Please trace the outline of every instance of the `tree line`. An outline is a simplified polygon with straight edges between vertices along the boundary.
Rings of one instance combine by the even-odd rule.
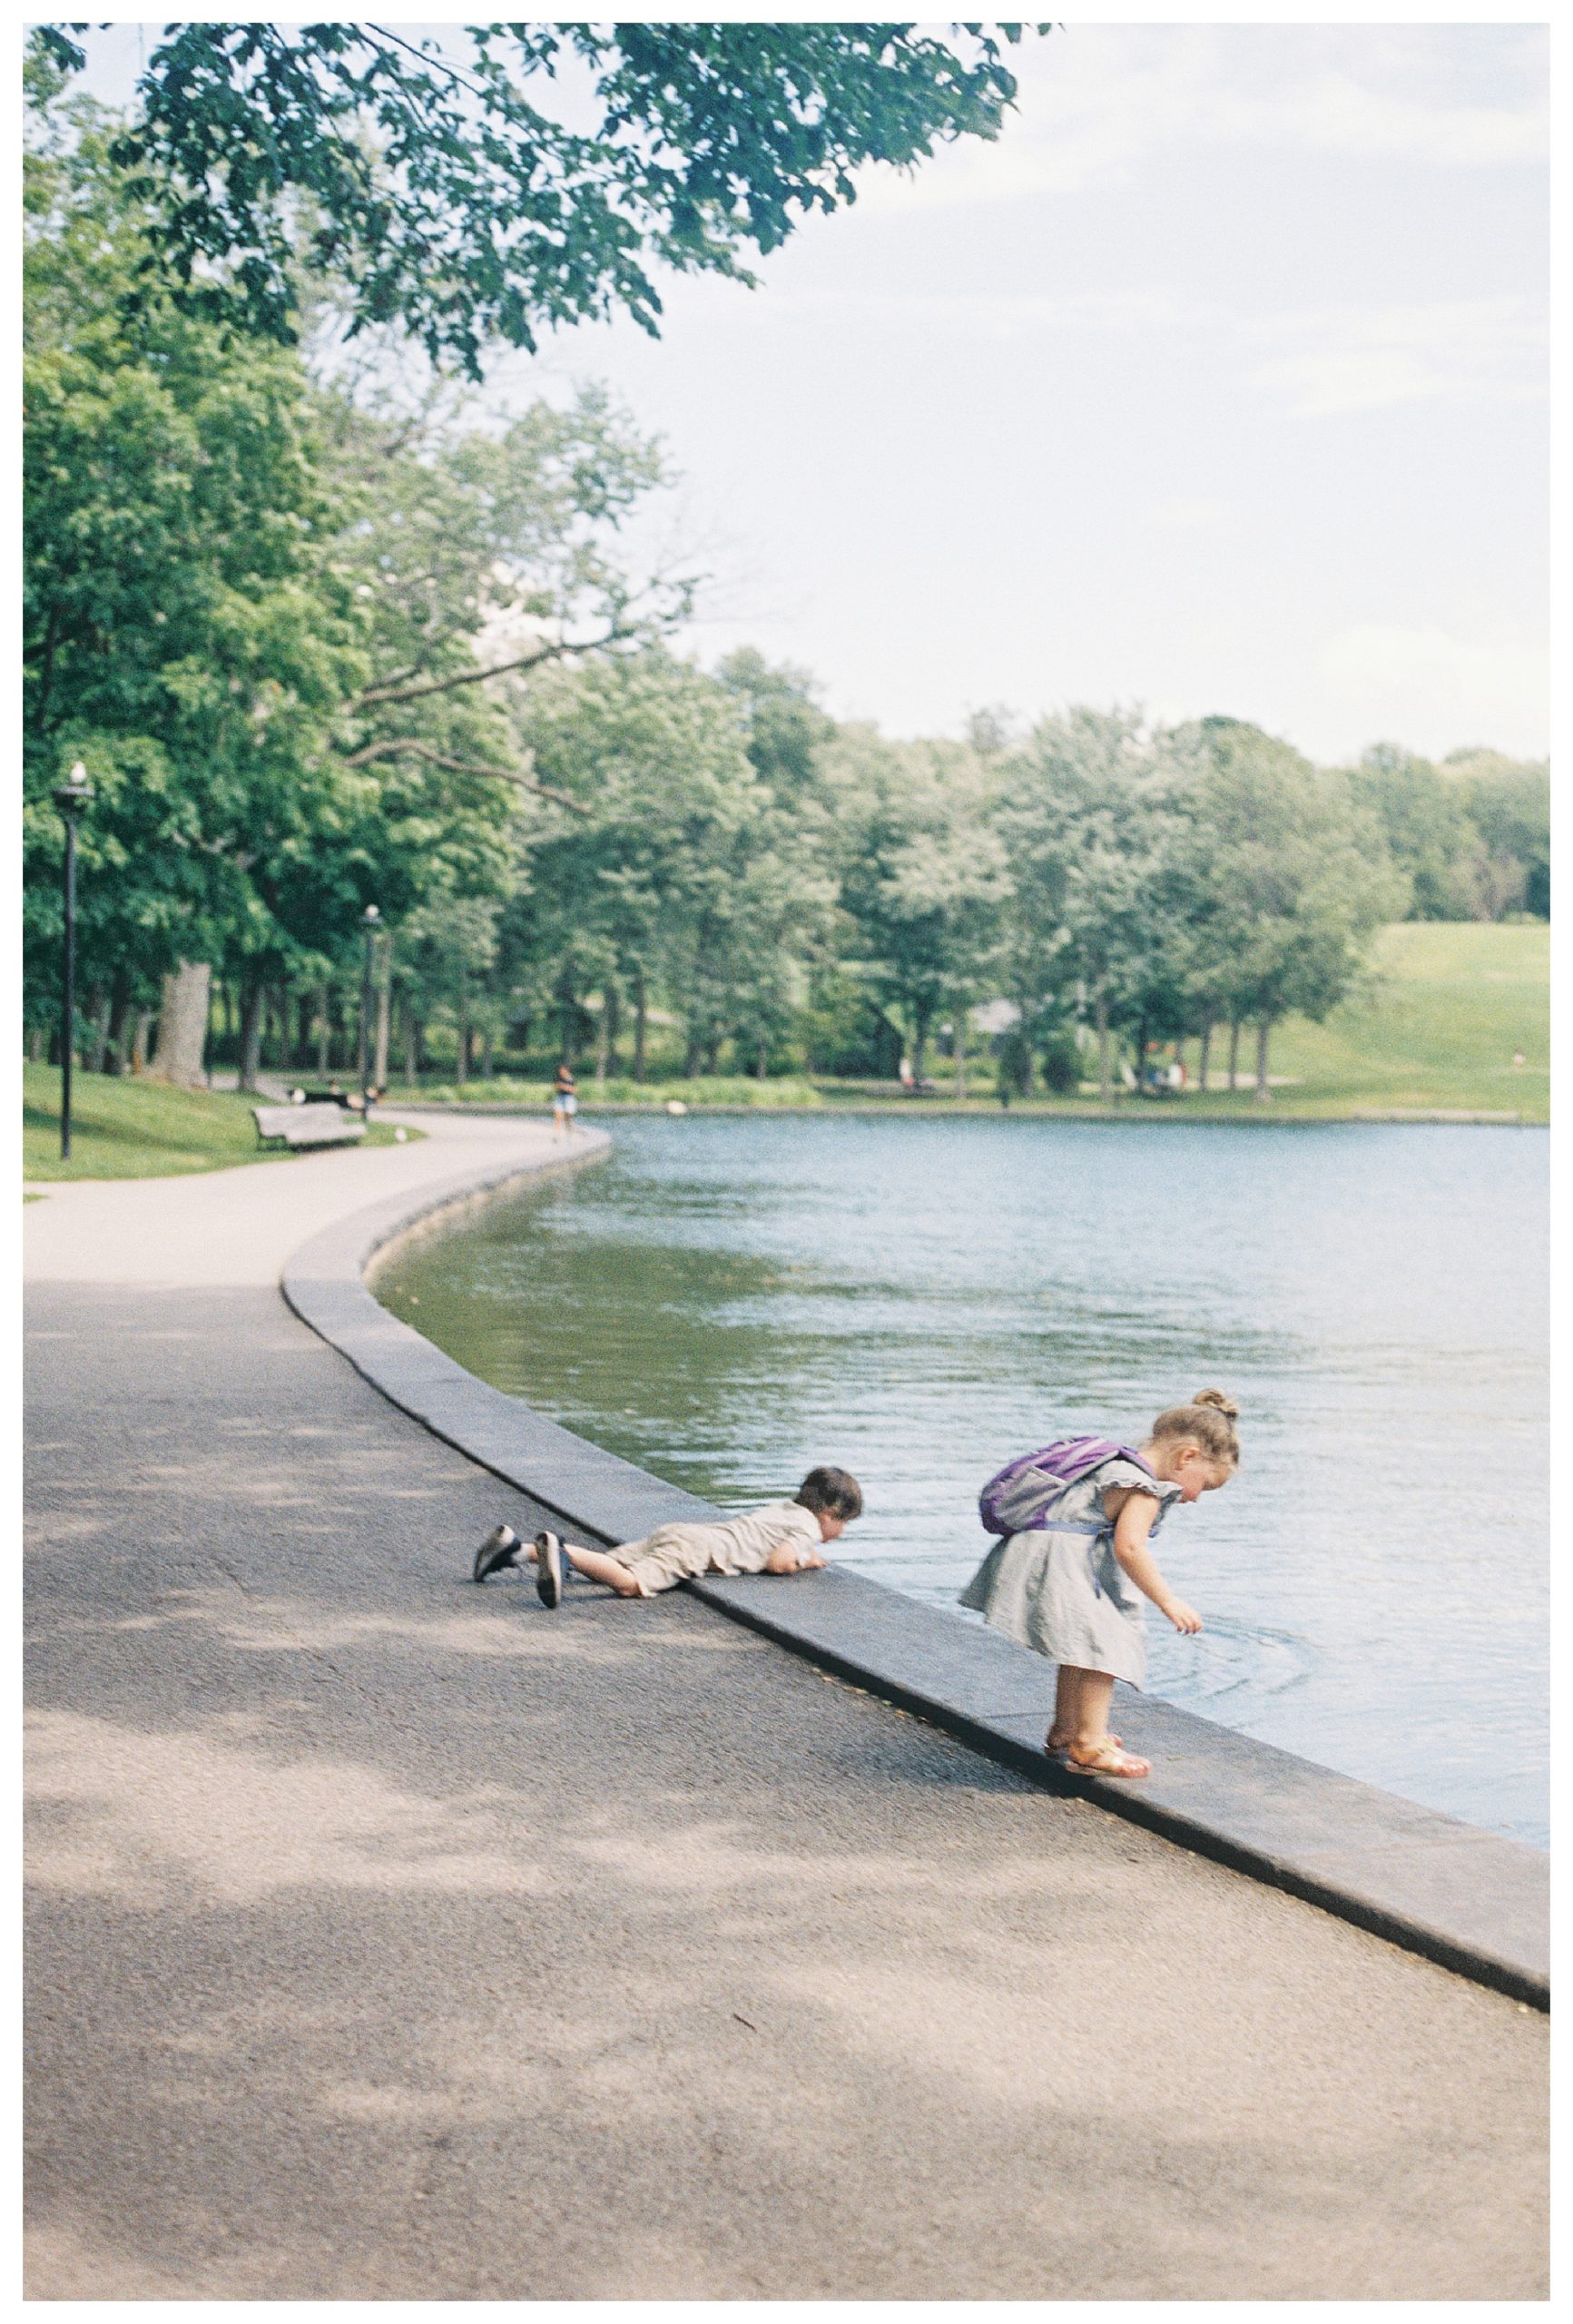
[[[1284,742],[1223,716],[1165,728],[1128,711],[1075,708],[1027,727],[983,713],[961,740],[898,741],[825,713],[810,675],[739,651],[708,672],[673,652],[696,577],[639,556],[640,516],[668,481],[660,448],[596,388],[488,428],[440,370],[414,393],[395,344],[339,330],[330,283],[299,271],[297,345],[238,330],[232,315],[161,290],[148,264],[163,231],[156,195],[112,122],[68,93],[65,65],[36,44],[28,64],[25,732],[25,1038],[43,1054],[58,1017],[61,829],[50,793],[80,757],[96,793],[81,832],[78,1053],[90,1068],[197,1078],[210,1041],[256,1073],[345,1070],[354,1049],[365,906],[378,905],[376,1076],[472,1073],[561,1053],[604,1076],[796,1070],[889,1078],[903,1052],[921,1077],[941,1047],[964,1088],[974,1008],[1008,1000],[999,1071],[1019,1089],[1074,1084],[1088,1046],[1102,1088],[1153,1043],[1195,1037],[1236,1057],[1247,1028],[1263,1092],[1273,1024],[1290,1011],[1322,1017],[1358,982],[1373,929],[1391,917],[1482,918],[1548,911],[1547,769],[1471,750],[1436,765],[1385,744],[1347,769],[1318,769]]]

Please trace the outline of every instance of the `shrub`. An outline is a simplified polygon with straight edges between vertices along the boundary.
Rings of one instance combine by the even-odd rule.
[[[1075,1034],[1067,1028],[1049,1034],[1043,1043],[1040,1052],[1040,1065],[1046,1088],[1052,1095],[1062,1096],[1076,1093],[1080,1078],[1079,1051]]]

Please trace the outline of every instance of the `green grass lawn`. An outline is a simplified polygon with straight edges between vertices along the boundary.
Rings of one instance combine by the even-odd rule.
[[[1334,1011],[1322,1026],[1291,1019],[1274,1032],[1271,1062],[1273,1073],[1297,1077],[1278,1102],[1321,1113],[1367,1108],[1500,1110],[1544,1122],[1549,1112],[1549,928],[1544,923],[1491,925],[1419,922],[1381,930],[1373,954],[1373,980],[1369,992]],[[1524,1066],[1512,1063],[1516,1049],[1524,1055]]]
[[[73,1078],[73,1155],[69,1165],[59,1155],[59,1069],[29,1063],[24,1067],[23,1100],[24,1177],[34,1182],[159,1177],[211,1170],[255,1161],[292,1158],[286,1149],[259,1149],[251,1108],[257,1100],[237,1093],[183,1090],[143,1080],[114,1078],[77,1070]],[[393,1128],[374,1121],[363,1143],[382,1145],[393,1142]]]

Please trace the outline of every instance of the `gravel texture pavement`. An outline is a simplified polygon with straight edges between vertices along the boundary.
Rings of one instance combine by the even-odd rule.
[[[1058,1799],[679,1595],[633,1605],[579,1590],[552,1616],[519,1580],[469,1585],[470,1551],[498,1515],[533,1531],[532,1508],[393,1410],[285,1308],[271,1285],[284,1253],[333,1214],[501,1150],[550,1150],[536,1128],[460,1122],[420,1146],[172,1183],[64,1188],[29,1209],[29,2292],[37,2299],[1533,2299],[1546,2296],[1545,2018],[1075,1800]]]

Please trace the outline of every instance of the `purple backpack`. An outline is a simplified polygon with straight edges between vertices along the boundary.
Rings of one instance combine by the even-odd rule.
[[[1133,1449],[1099,1437],[1080,1435],[1066,1438],[1010,1462],[989,1481],[979,1496],[979,1515],[986,1531],[1003,1537],[1027,1531],[1047,1530],[1049,1511],[1068,1488],[1103,1462],[1117,1456],[1128,1460],[1150,1476],[1153,1472],[1143,1456]]]

